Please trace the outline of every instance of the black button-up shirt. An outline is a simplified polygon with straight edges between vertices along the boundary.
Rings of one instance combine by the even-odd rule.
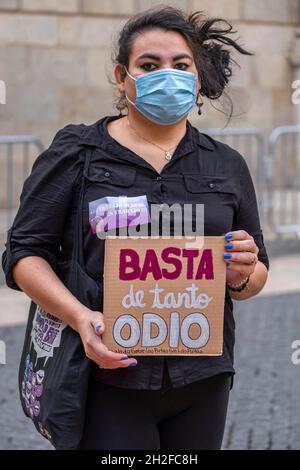
[[[125,195],[129,197],[147,195],[149,207],[152,203],[204,204],[204,236],[220,236],[232,230],[244,229],[252,235],[259,249],[258,259],[269,269],[269,262],[263,239],[254,187],[248,167],[243,156],[229,146],[201,133],[188,122],[186,133],[172,157],[159,174],[145,159],[120,144],[109,135],[105,124],[118,116],[107,116],[90,125],[67,125],[57,133],[49,147],[39,155],[33,166],[31,174],[24,183],[19,209],[12,226],[10,249],[4,252],[2,262],[8,286],[19,290],[12,277],[12,267],[22,257],[32,255],[42,256],[52,265],[58,255],[67,260],[71,257],[77,199],[84,160],[80,157],[88,147],[92,147],[92,156],[87,177],[83,215],[84,249],[87,273],[99,283],[103,283],[104,240],[92,232],[89,220],[89,203],[103,197]],[[169,385],[177,387],[224,372],[234,374],[233,360],[235,325],[233,314],[233,303],[226,287],[224,319],[224,340],[222,356],[137,356],[138,365],[134,367],[113,369],[101,369],[95,364],[94,377],[102,382],[121,387],[141,389],[161,389],[165,366],[169,371]],[[99,299],[99,311],[103,309],[103,299]]]

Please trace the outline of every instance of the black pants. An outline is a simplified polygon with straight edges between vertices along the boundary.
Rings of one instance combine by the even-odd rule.
[[[197,381],[179,388],[170,388],[165,369],[163,390],[141,390],[120,388],[91,380],[88,395],[85,428],[79,449],[110,450],[184,450],[220,449],[222,442],[225,425],[231,382],[231,374],[225,373],[203,380]]]

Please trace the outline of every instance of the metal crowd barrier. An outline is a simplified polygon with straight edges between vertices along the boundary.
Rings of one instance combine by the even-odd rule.
[[[295,233],[300,241],[300,125],[276,127],[269,136],[267,163],[267,180],[270,199],[269,200],[269,213],[268,222],[273,232],[279,237],[285,233]]]
[[[300,126],[282,126],[273,130],[266,143],[261,132],[255,128],[230,128],[224,129],[208,128],[198,129],[199,131],[209,135],[229,145],[242,154],[248,164],[256,191],[261,224],[267,224],[278,238],[284,233],[295,233],[300,240]],[[1,231],[8,229],[12,222],[14,206],[14,190],[16,177],[13,159],[15,145],[23,145],[21,167],[22,179],[25,180],[30,170],[29,146],[34,145],[40,154],[44,149],[41,141],[33,136],[27,135],[18,136],[0,136],[0,146],[6,146],[6,171],[0,173],[1,188],[5,183],[4,176],[6,172],[6,210],[6,227],[3,227],[3,216]]]
[[[12,135],[10,136],[0,136],[0,147],[6,147],[6,153],[4,150],[4,157],[7,163],[0,167],[2,170],[0,175],[1,183],[1,187],[3,188],[5,184],[2,176],[6,174],[6,193],[3,197],[5,201],[5,206],[6,220],[6,227],[3,227],[4,223],[2,219],[2,224],[1,231],[8,229],[12,222],[13,218],[13,211],[15,210],[14,201],[15,177],[16,179],[14,164],[14,151],[16,145],[22,145],[22,154],[21,163],[22,167],[21,174],[24,181],[30,172],[30,161],[29,146],[33,144],[40,154],[44,149],[42,142],[33,136],[29,135]],[[0,164],[2,164],[2,151],[1,154],[1,159]],[[5,218],[5,216],[0,218]]]

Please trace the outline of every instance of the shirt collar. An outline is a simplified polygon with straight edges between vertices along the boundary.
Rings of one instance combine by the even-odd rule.
[[[214,147],[210,137],[205,134],[201,133],[200,132],[196,127],[192,126],[190,122],[188,121],[187,120],[188,125],[190,128],[191,133],[193,133],[194,144],[195,143],[199,146],[211,151],[214,151]]]
[[[110,115],[104,117],[92,124],[84,127],[79,140],[79,144],[93,146],[102,148],[113,145],[113,139],[109,138],[103,130],[103,128],[109,121],[118,119],[118,115]],[[189,152],[195,149],[195,146],[199,146],[208,150],[213,151],[214,147],[209,138],[206,134],[201,133],[187,120],[187,132],[180,144],[180,154]]]

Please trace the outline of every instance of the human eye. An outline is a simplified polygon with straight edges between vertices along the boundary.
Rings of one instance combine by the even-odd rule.
[[[156,67],[157,66],[153,63],[148,62],[144,63],[139,67],[141,68],[145,71],[148,72],[153,71]]]
[[[187,70],[189,66],[188,64],[184,63],[178,63],[175,65],[175,69],[176,68],[180,70]]]

